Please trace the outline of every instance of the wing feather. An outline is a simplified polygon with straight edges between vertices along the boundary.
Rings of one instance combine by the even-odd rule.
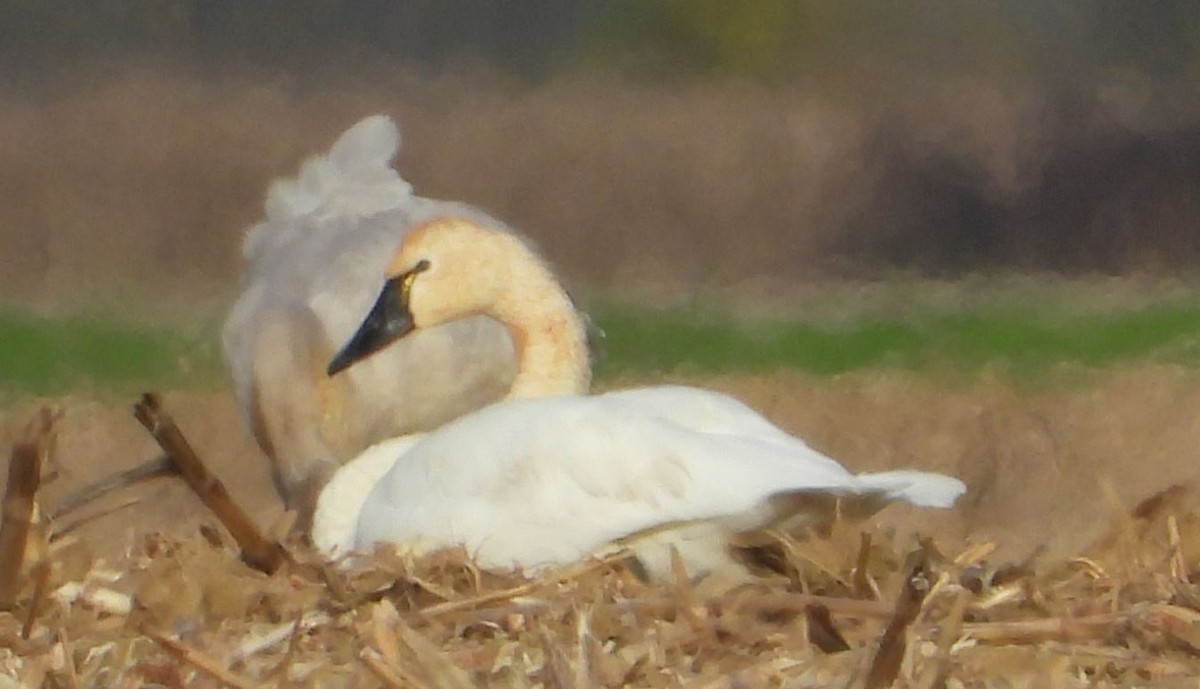
[[[721,518],[753,512],[775,494],[815,491],[834,493],[893,492],[902,499],[920,471],[863,482],[834,461],[771,426],[772,433],[753,435],[737,432],[737,426],[756,428],[766,420],[737,419],[715,429],[695,420],[692,410],[657,406],[649,395],[634,405],[626,394],[513,401],[493,406],[442,427],[411,450],[371,492],[359,520],[358,545],[362,547],[381,541],[420,543],[432,548],[463,544],[483,566],[531,568],[572,561],[624,536],[670,523]],[[693,389],[692,405],[726,405],[716,394]],[[689,401],[681,388],[666,395],[677,401]],[[739,413],[755,414],[743,405]]]

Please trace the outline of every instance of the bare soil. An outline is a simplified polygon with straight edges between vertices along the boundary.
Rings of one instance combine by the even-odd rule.
[[[699,378],[685,381],[732,392],[814,446],[858,471],[908,467],[946,472],[963,478],[970,491],[957,507],[947,512],[890,507],[875,518],[880,524],[929,535],[952,547],[969,542],[996,541],[1001,558],[1019,560],[1044,547],[1046,556],[1069,556],[1095,539],[1136,502],[1170,486],[1195,481],[1200,474],[1200,415],[1200,372],[1158,365],[1091,375],[1061,387],[1041,387],[984,378],[972,381],[939,381],[904,373],[863,372],[830,379],[785,372],[772,375]],[[237,501],[262,525],[268,528],[282,516],[282,508],[270,480],[267,461],[246,431],[230,393],[175,392],[165,395],[165,406]],[[58,475],[44,487],[42,506],[49,514],[62,497],[103,476],[153,457],[160,451],[131,415],[132,401],[54,400],[65,411],[51,468]],[[117,556],[150,531],[185,537],[212,519],[180,480],[158,479],[122,492],[67,518],[66,522],[136,498],[139,502],[87,522],[78,532],[98,555]],[[28,400],[0,411],[5,448],[40,400]]]

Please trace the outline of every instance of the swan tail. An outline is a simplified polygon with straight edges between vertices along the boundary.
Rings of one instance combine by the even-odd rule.
[[[966,492],[966,486],[962,481],[956,478],[940,474],[910,470],[898,470],[876,473],[861,474],[856,477],[856,487],[860,492],[881,494],[889,500],[902,500],[920,507],[949,508]]]

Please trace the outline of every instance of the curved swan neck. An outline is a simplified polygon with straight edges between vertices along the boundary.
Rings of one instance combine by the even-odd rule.
[[[520,246],[510,254],[510,268],[507,281],[492,306],[491,315],[506,326],[513,340],[517,361],[517,371],[508,399],[562,395],[586,394],[590,385],[590,364],[585,325],[569,296],[542,260],[518,242]]]

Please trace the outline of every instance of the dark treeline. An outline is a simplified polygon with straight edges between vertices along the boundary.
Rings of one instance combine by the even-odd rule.
[[[1041,0],[860,0],[840,4],[819,0],[520,0],[29,0],[0,2],[0,63],[8,75],[30,77],[47,68],[77,67],[89,61],[149,57],[197,66],[252,66],[299,71],[365,59],[397,59],[433,64],[468,55],[526,75],[540,75],[583,61],[623,64],[634,74],[677,76],[720,73],[780,79],[832,77],[843,81],[873,70],[903,70],[926,75],[961,72],[1003,72],[1041,78],[1101,68],[1131,68],[1155,78],[1197,73],[1200,42],[1200,4],[1189,0],[1084,0],[1058,3]]]
[[[90,62],[145,58],[198,68],[252,67],[305,73],[330,66],[343,67],[365,60],[398,59],[433,65],[462,56],[482,58],[518,73],[536,73],[568,55],[586,21],[587,0],[400,0],[8,0],[0,5],[0,63],[11,77],[34,81],[47,70],[60,71],[81,67]]]

